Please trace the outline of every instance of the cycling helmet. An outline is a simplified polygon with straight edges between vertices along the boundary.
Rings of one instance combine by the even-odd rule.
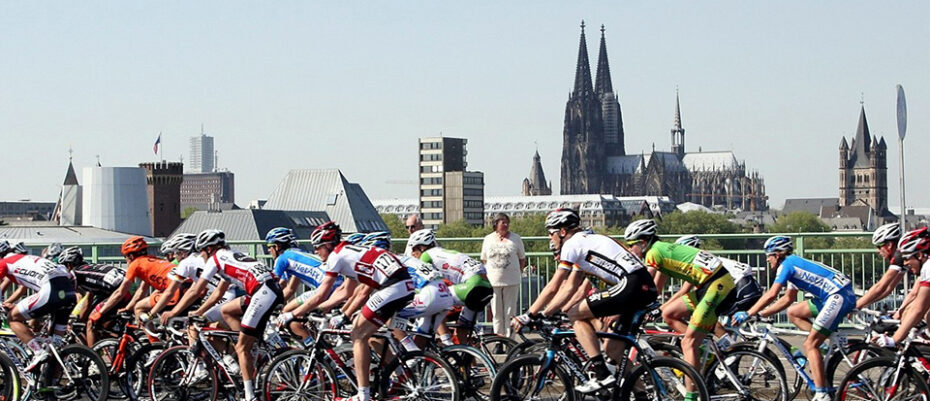
[[[560,208],[548,213],[545,223],[546,229],[553,230],[563,228],[569,229],[577,227],[580,225],[580,218],[577,212],[569,208]]]
[[[194,251],[195,243],[197,235],[190,233],[180,233],[171,238],[171,243],[172,251],[176,253],[179,252],[184,252],[191,253]]]
[[[872,243],[876,246],[881,246],[888,242],[898,242],[901,237],[901,231],[899,223],[890,223],[878,227],[874,232],[872,238]]]
[[[792,239],[787,236],[773,236],[766,240],[763,247],[767,255],[778,252],[790,252],[793,250],[793,246]]]
[[[142,236],[133,236],[128,239],[122,244],[121,251],[122,255],[126,256],[132,254],[140,252],[145,252],[149,246]],[[52,257],[50,252],[46,257]]]
[[[316,246],[327,243],[336,243],[340,241],[342,231],[338,224],[333,221],[329,221],[318,226],[311,234],[310,239],[311,245]]]
[[[8,253],[12,251],[12,249],[8,241],[6,240],[2,240],[4,241],[0,241],[0,256],[3,256]]]
[[[432,246],[436,243],[435,234],[432,229],[422,229],[412,233],[408,240],[407,245],[411,249],[414,247],[420,245]]]
[[[18,242],[17,244],[12,247],[12,249],[13,253],[25,255],[29,253],[28,249],[27,248],[24,243],[25,242]]]
[[[206,247],[213,246],[222,246],[226,244],[226,239],[225,234],[223,231],[215,229],[209,229],[203,231],[197,235],[194,248],[197,251],[203,251]]]
[[[159,251],[162,255],[166,255],[171,254],[175,252],[174,245],[174,237],[167,239],[161,244]]]
[[[930,232],[927,227],[924,227],[919,229],[913,230],[905,234],[900,240],[898,246],[898,251],[905,257],[910,257],[916,253],[921,252],[926,252],[930,251]]]
[[[83,263],[83,252],[81,248],[76,246],[64,249],[58,258],[58,263],[62,264],[66,264],[77,265]]]
[[[346,237],[344,240],[346,242],[357,245],[361,243],[365,239],[366,235],[367,234],[361,233],[353,233]]]
[[[361,242],[363,245],[368,246],[389,250],[391,246],[391,236],[390,232],[384,231],[367,234]]]
[[[675,241],[676,244],[688,246],[696,248],[700,248],[702,244],[701,240],[698,236],[694,235],[686,235],[688,236],[683,236],[679,238]]]
[[[53,259],[59,255],[62,251],[62,247],[61,243],[56,242],[49,245],[43,252],[43,257],[49,259]]]
[[[265,239],[266,243],[270,245],[273,244],[284,244],[291,245],[298,240],[293,232],[290,228],[280,227],[276,227],[271,230],[266,234]]]
[[[651,239],[657,236],[657,223],[650,219],[640,219],[642,220],[637,220],[628,225],[625,230],[624,237],[626,241],[633,241]]]

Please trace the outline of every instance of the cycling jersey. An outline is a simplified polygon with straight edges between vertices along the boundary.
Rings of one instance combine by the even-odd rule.
[[[228,249],[220,249],[205,262],[204,270],[201,278],[209,281],[216,275],[234,286],[242,289],[249,295],[253,295],[264,282],[274,279],[273,271],[264,264],[241,252]]]
[[[900,252],[895,251],[891,258],[889,262],[890,262],[889,269],[899,272],[905,272],[908,270],[903,267],[904,263],[903,258]]]
[[[478,261],[466,255],[459,252],[438,247],[435,247],[422,252],[420,259],[436,268],[445,278],[454,284],[463,283],[473,276],[478,275],[486,276],[487,273],[484,265]]]
[[[443,278],[442,274],[431,265],[424,262],[411,256],[403,255],[399,257],[401,261],[407,268],[408,272],[413,280],[417,290],[421,289],[432,282],[441,281]]]
[[[126,274],[126,268],[111,265],[89,264],[73,268],[71,272],[74,276],[76,280],[76,287],[83,292],[88,292],[96,297],[101,296],[108,297],[120,287]]]
[[[180,282],[188,282],[195,281],[200,275],[203,270],[205,263],[200,254],[192,254],[187,257],[177,262],[175,267],[170,270],[168,277],[172,280]],[[217,281],[215,277],[213,282],[207,282],[211,289],[214,288]]]
[[[156,290],[163,291],[168,287],[168,273],[176,266],[168,261],[158,258],[150,256],[142,256],[136,258],[129,264],[126,279],[131,282],[135,279],[138,278],[147,283]]]
[[[710,279],[722,265],[721,259],[710,253],[693,247],[658,241],[651,246],[644,259],[646,265],[659,270],[663,274],[700,286]]]
[[[930,260],[927,260],[921,267],[919,272],[919,276],[920,286],[930,287]]]
[[[70,279],[70,275],[64,266],[55,263],[49,260],[37,256],[17,254],[12,254],[0,260],[0,279],[6,277],[10,278],[13,283],[24,286],[34,291],[38,291],[53,278],[61,277],[65,277]]]
[[[624,276],[644,268],[642,262],[614,239],[603,235],[577,232],[568,239],[561,247],[559,268],[572,271],[579,270],[589,275],[593,275],[606,282],[613,285],[618,284]]]
[[[401,281],[411,280],[407,270],[397,257],[388,251],[374,247],[364,247],[342,242],[332,251],[324,265],[325,274],[329,276],[342,275],[376,289],[380,289]]]
[[[722,266],[733,278],[734,282],[739,282],[745,277],[752,277],[752,269],[748,264],[744,263],[734,260],[726,258],[720,258]]]
[[[302,282],[313,289],[318,288],[322,282],[325,275],[322,260],[315,255],[307,253],[294,249],[287,249],[276,258],[274,265],[274,275],[286,281],[292,277],[296,277]],[[338,277],[336,282],[333,286],[334,288],[339,287],[342,283],[342,277]]]
[[[788,289],[799,289],[808,293],[821,300],[830,295],[848,289],[851,293],[851,284],[850,279],[838,271],[819,263],[802,258],[796,255],[790,255],[784,259],[779,267],[774,283],[783,285],[787,283]]]

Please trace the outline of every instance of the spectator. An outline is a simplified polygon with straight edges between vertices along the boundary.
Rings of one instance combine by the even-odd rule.
[[[509,337],[513,334],[509,324],[516,313],[520,286],[522,281],[522,271],[526,264],[525,248],[520,236],[509,231],[510,219],[505,213],[498,213],[492,222],[495,231],[484,237],[480,258],[486,267],[489,280],[493,288],[492,310],[494,332],[500,335]]]
[[[424,228],[421,217],[417,214],[412,214],[408,216],[405,222],[405,227],[408,233],[411,234],[415,232]],[[411,248],[409,242],[405,250],[405,255],[411,255]]]

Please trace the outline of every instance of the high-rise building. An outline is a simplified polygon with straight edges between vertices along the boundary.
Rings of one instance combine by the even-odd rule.
[[[139,166],[145,170],[148,200],[153,235],[160,237],[165,237],[171,234],[181,223],[181,207],[180,196],[183,177],[183,164],[179,162],[170,162],[163,161],[151,163],[140,163]]]
[[[419,195],[421,216],[426,227],[435,228],[442,224],[464,219],[467,223],[478,225],[483,223],[483,210],[484,188],[483,173],[467,171],[466,152],[467,139],[442,137],[431,137],[419,139]]]
[[[235,203],[234,191],[235,191],[234,185],[235,177],[233,173],[228,171],[216,171],[218,172],[187,174],[184,174],[183,181],[181,185],[180,202],[182,211],[188,207],[192,207],[201,210],[211,209],[212,205],[222,208],[222,205],[230,205]]]
[[[858,202],[864,203],[870,207],[879,215],[886,214],[888,203],[886,154],[887,146],[883,137],[879,139],[870,134],[863,105],[860,112],[856,134],[850,145],[844,136],[839,147],[840,164],[839,191],[840,207],[851,206]]]
[[[214,140],[213,136],[206,136],[202,126],[201,134],[190,138],[190,162],[187,173],[204,173],[213,172],[216,167],[215,159]]]

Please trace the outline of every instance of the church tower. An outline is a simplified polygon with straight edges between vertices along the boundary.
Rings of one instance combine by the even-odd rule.
[[[848,146],[844,137],[841,142],[839,151],[840,161],[840,206],[852,205],[859,200],[872,207],[878,215],[882,215],[887,209],[888,204],[887,183],[887,171],[886,156],[887,146],[883,137],[880,139],[870,134],[865,113],[862,105],[855,137]]]
[[[595,92],[601,102],[604,132],[605,152],[607,157],[625,155],[623,121],[618,96],[613,90],[606,45],[604,25],[601,25],[601,35],[597,71],[596,70]]]
[[[522,196],[540,196],[551,195],[551,184],[547,182],[542,168],[540,155],[537,150],[533,158],[533,162],[531,166],[529,177],[525,178],[523,181]]]
[[[602,192],[601,184],[603,180],[605,157],[604,134],[602,116],[602,104],[593,87],[584,31],[584,22],[582,21],[574,88],[566,104],[563,135],[563,145],[561,165],[561,194],[593,194]]]
[[[685,140],[684,142],[685,131],[682,126],[681,119],[679,95],[676,88],[676,100],[675,113],[673,125],[671,132],[672,153],[676,154],[680,159],[684,157],[685,153]]]

